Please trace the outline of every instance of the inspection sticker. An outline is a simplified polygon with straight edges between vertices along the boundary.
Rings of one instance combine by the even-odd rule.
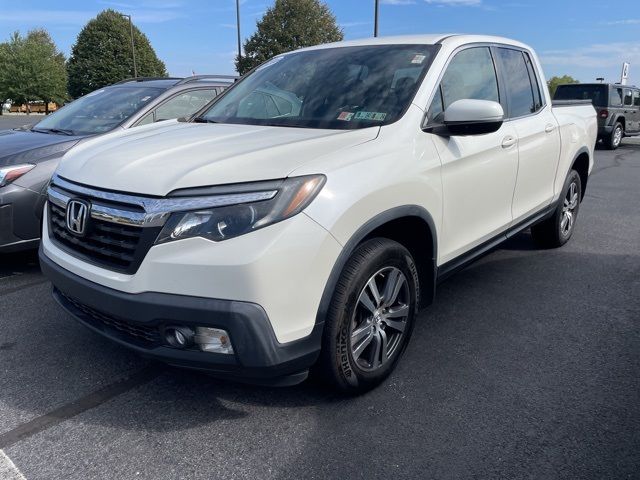
[[[413,58],[411,62],[413,64],[422,64],[426,57],[425,55],[420,54],[416,54]]]
[[[370,112],[360,111],[362,112],[357,112],[355,115],[355,119],[358,120],[364,120],[383,121],[386,117],[387,113],[375,112]]]
[[[339,120],[346,121],[351,121],[354,116],[354,113],[350,112],[342,112],[338,115],[337,119]]]

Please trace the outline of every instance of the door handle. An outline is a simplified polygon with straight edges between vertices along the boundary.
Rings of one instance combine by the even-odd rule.
[[[545,132],[548,133],[549,133],[555,130],[555,125],[551,124],[547,124],[545,127]]]
[[[517,140],[514,136],[508,135],[502,140],[502,148],[509,148],[514,145],[515,145]]]

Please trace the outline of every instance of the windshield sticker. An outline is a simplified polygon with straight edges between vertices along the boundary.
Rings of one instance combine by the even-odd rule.
[[[360,111],[362,112],[357,112],[355,115],[355,119],[358,120],[362,120],[383,121],[386,117],[387,113],[374,112],[370,112]]]
[[[285,57],[283,56],[277,56],[256,68],[256,72],[273,65],[277,63]]]
[[[416,54],[413,58],[411,62],[413,64],[422,64],[426,57],[425,55],[420,54]]]
[[[339,120],[346,121],[351,121],[353,118],[354,117],[354,113],[350,112],[342,112],[338,115],[337,119]]]

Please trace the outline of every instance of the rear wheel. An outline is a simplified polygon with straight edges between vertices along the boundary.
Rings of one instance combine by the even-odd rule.
[[[531,230],[533,239],[541,246],[547,248],[556,248],[565,244],[570,238],[573,232],[579,209],[582,196],[582,189],[580,176],[577,171],[571,170],[565,182],[561,196],[555,211],[552,217],[532,227]]]
[[[621,123],[617,122],[615,125],[610,136],[604,139],[604,143],[607,148],[611,150],[615,150],[619,147],[623,137],[624,137],[624,128]]]
[[[378,385],[393,371],[407,344],[412,332],[418,297],[418,277],[413,259],[408,251],[399,243],[386,239],[373,239],[362,244],[352,255],[345,266],[337,285],[325,323],[322,350],[316,369],[329,384],[346,393],[361,393]]]

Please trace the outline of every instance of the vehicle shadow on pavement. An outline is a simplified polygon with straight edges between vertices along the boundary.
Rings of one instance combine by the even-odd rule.
[[[540,247],[536,245],[531,235],[530,229],[527,229],[511,238],[506,241],[497,247],[498,250],[530,251],[536,250],[540,250]]]
[[[1,278],[28,273],[38,273],[40,270],[38,260],[38,254],[36,249],[22,252],[0,254],[0,278]]]

